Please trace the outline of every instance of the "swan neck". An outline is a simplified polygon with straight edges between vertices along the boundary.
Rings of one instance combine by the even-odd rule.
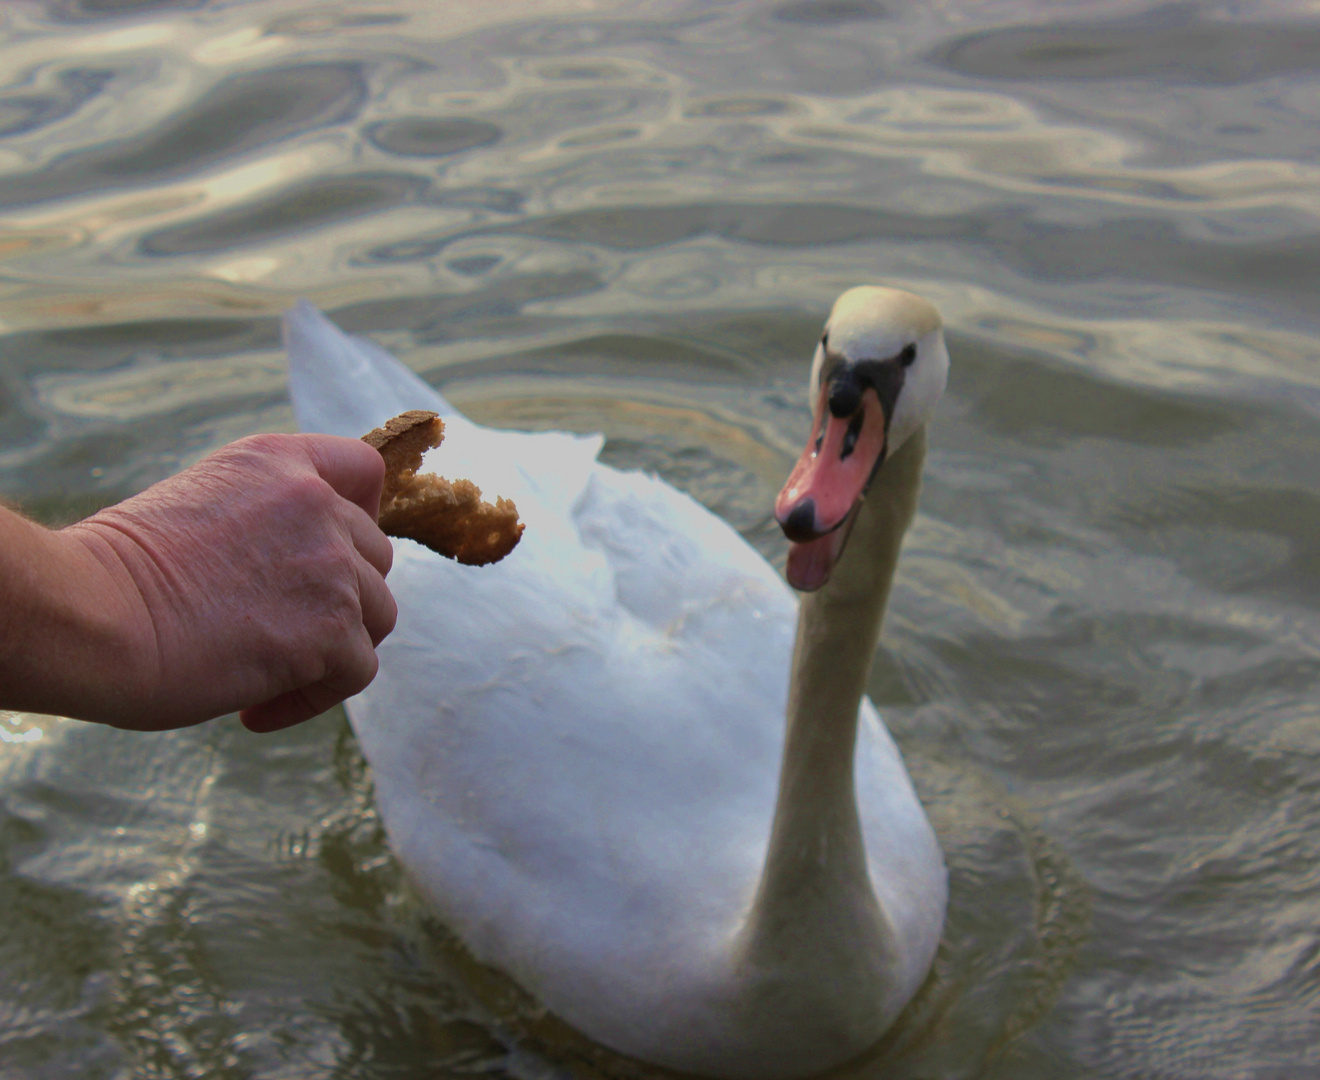
[[[763,962],[786,959],[789,950],[830,948],[820,935],[837,937],[838,949],[867,952],[859,936],[883,936],[886,925],[871,888],[854,787],[854,757],[859,713],[903,537],[915,513],[926,441],[924,428],[912,436],[880,470],[864,502],[846,549],[826,586],[801,601],[787,707],[787,728],[778,799],[764,870],[748,926],[751,953]],[[875,939],[872,947],[885,949],[885,941]]]

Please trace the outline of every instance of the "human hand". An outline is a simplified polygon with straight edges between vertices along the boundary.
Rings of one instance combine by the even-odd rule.
[[[324,435],[257,435],[228,445],[189,469],[56,534],[93,557],[110,577],[103,601],[117,606],[132,660],[129,670],[102,673],[122,690],[102,704],[102,716],[116,726],[151,730],[187,726],[237,709],[249,730],[268,733],[309,719],[364,688],[377,672],[376,646],[393,628],[398,610],[383,578],[392,564],[392,545],[375,524],[385,467],[379,453],[358,440]]]

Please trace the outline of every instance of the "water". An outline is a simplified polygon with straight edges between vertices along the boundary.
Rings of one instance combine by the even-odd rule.
[[[833,294],[860,281],[904,283],[942,306],[955,368],[933,435],[922,513],[907,546],[871,691],[902,745],[950,859],[953,902],[935,977],[883,1046],[844,1073],[858,1077],[1295,1077],[1320,1070],[1320,617],[1320,366],[1320,19],[1302,4],[881,4],[866,0],[741,3],[166,2],[22,0],[0,9],[0,491],[46,521],[69,520],[131,493],[242,433],[291,429],[276,319],[300,295],[397,352],[481,422],[607,432],[610,462],[656,470],[731,520],[773,561],[785,554],[768,506],[806,432],[805,362]],[[155,738],[29,715],[0,714],[0,1075],[18,1077],[345,1077],[649,1075],[593,1053],[468,960],[414,902],[380,834],[362,761],[339,710],[297,730],[258,740],[230,720]]]

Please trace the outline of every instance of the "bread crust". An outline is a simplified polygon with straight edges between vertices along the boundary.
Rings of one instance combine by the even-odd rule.
[[[387,535],[412,539],[440,554],[467,565],[486,565],[500,560],[517,545],[524,529],[513,501],[498,497],[494,505],[482,500],[480,489],[468,479],[448,480],[434,474],[417,474],[426,451],[441,444],[445,427],[435,412],[414,410],[400,414],[362,437],[364,442],[378,450],[387,463],[378,522]]]

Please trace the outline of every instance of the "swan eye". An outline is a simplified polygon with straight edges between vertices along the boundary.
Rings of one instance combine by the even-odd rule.
[[[899,354],[898,359],[901,366],[905,368],[910,367],[915,360],[916,356],[916,348],[914,344],[908,344]]]
[[[846,460],[854,451],[864,423],[865,413],[859,410],[852,418],[850,422],[841,445],[840,460]]]

